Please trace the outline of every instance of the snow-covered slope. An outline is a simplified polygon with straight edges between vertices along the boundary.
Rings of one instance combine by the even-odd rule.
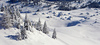
[[[47,27],[48,25],[49,31],[50,33],[47,35],[43,34],[45,33],[40,32],[33,28],[32,30],[34,31],[32,32],[27,31],[28,35],[28,39],[23,40],[19,41],[18,42],[15,38],[17,34],[19,31],[18,29],[14,28],[6,29],[2,29],[1,25],[0,28],[0,44],[3,45],[100,45],[100,27],[99,29],[100,25],[100,9],[90,8],[92,9],[88,8],[81,9],[70,11],[64,11],[56,10],[54,7],[57,5],[53,5],[50,7],[48,7],[52,9],[50,10],[46,10],[49,8],[43,8],[43,10],[41,10],[38,12],[34,11],[38,9],[38,8],[35,7],[40,7],[38,6],[33,7],[35,8],[31,7],[27,6],[23,8],[21,8],[22,10],[21,15],[24,20],[25,15],[24,11],[32,11],[28,13],[27,12],[29,20],[34,21],[32,22],[37,22],[39,18],[40,18],[42,25],[43,25],[46,20],[47,23]],[[53,39],[51,38],[52,34],[54,28],[56,28],[57,34],[57,39]],[[0,14],[0,19],[3,13],[1,11]],[[46,5],[44,2],[43,5]],[[4,2],[3,2],[3,3],[7,4]],[[20,6],[19,4],[18,6]]]
[[[28,39],[22,40],[20,41],[16,40],[16,37],[17,33],[21,30],[19,30],[15,28],[10,28],[12,29],[7,29],[3,30],[5,29],[0,29],[0,37],[1,35],[0,40],[0,45],[66,45],[64,44],[58,40],[55,40],[46,35],[41,32],[37,31],[33,28],[34,32],[31,32],[27,31],[28,35]]]
[[[100,43],[98,42],[100,42],[99,38],[100,40],[99,32],[100,34],[100,29],[99,31],[100,27],[99,29],[100,23],[99,25],[100,21],[99,20],[100,14],[96,12],[99,12],[100,9],[95,10],[97,9],[92,9],[84,8],[86,9],[82,9],[71,11],[63,11],[51,10],[50,12],[48,11],[44,11],[40,12],[39,11],[37,15],[32,15],[33,13],[32,14],[28,14],[30,18],[30,20],[34,21],[38,21],[39,17],[41,20],[43,25],[44,21],[47,21],[47,24],[50,29],[51,33],[49,34],[52,35],[52,32],[54,28],[56,28],[57,34],[57,40],[58,40],[64,43],[64,44],[73,45],[99,45]],[[62,11],[63,15],[59,17],[55,16],[51,13],[55,12],[58,14],[56,14],[57,16],[60,11],[61,13]],[[68,19],[71,15],[71,20],[68,20]],[[53,17],[51,18],[46,18],[49,16]],[[40,13],[45,13],[45,15],[43,14]],[[88,12],[89,14],[90,15],[87,14]],[[82,12],[82,16],[81,14]],[[67,15],[64,15],[65,14]]]

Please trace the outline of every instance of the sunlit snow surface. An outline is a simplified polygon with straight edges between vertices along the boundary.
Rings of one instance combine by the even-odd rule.
[[[35,8],[30,7],[27,7],[27,6],[23,8],[21,8],[23,12],[22,11],[21,15],[24,20],[25,15],[24,11],[28,11],[26,10],[32,11],[28,13],[27,12],[29,20],[36,22],[37,22],[39,18],[40,18],[42,25],[43,25],[46,20],[47,24],[47,25],[49,29],[50,33],[47,35],[43,34],[43,33],[38,31],[34,28],[33,27],[33,32],[31,32],[27,31],[28,35],[28,39],[23,40],[19,41],[18,41],[14,38],[13,38],[19,31],[19,30],[15,28],[7,29],[2,29],[1,25],[0,28],[0,45],[100,45],[100,9],[96,9],[92,8],[91,9],[87,8],[75,10],[69,11],[64,11],[56,10],[53,8],[57,5],[53,5],[49,8],[51,8],[51,10],[47,10],[47,8],[45,8],[42,10],[38,12],[36,12],[34,11],[38,8],[34,7]],[[52,38],[53,29],[56,28],[57,34],[57,39],[52,39],[51,36]],[[0,2],[0,6],[3,3],[5,5],[8,3],[4,3],[7,1],[5,0],[1,1]],[[0,13],[0,17],[1,18],[3,14],[1,11]],[[56,17],[60,14],[58,13],[62,14],[58,17]],[[55,12],[56,14],[54,15],[53,13]],[[0,19],[0,23],[1,23],[1,19]],[[42,4],[45,5],[45,3]],[[34,14],[36,13],[36,15]],[[49,15],[49,19],[48,17]]]

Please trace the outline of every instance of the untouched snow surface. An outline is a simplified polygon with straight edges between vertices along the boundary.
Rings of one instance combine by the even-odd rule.
[[[19,30],[15,28],[10,28],[12,29],[4,29],[6,30],[2,29],[0,31],[1,36],[0,34],[1,38],[0,36],[0,45],[66,45],[62,43],[58,40],[55,40],[49,37],[41,32],[37,31],[34,29],[33,28],[34,32],[28,32],[27,30],[28,35],[28,39],[22,40],[20,41],[16,40],[16,35],[19,31]]]

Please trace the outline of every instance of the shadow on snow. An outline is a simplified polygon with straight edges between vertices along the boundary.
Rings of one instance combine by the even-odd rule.
[[[17,37],[19,36],[15,35],[7,35],[9,36],[4,36],[13,40],[17,40]]]
[[[79,21],[74,21],[72,22],[67,24],[67,28],[68,27],[74,26],[80,23]]]

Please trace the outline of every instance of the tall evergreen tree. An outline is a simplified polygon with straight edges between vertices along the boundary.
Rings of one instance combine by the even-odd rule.
[[[1,8],[1,12],[5,11],[4,10],[4,5],[2,4]]]
[[[41,27],[42,29],[42,25],[40,19],[40,17],[38,23],[37,21],[37,25],[36,29],[40,31],[42,31]]]
[[[46,21],[45,21],[43,29],[43,33],[48,34],[49,32],[47,28],[47,26]]]
[[[29,30],[29,24],[27,16],[27,15],[26,13],[24,24],[24,28],[27,30]]]
[[[20,23],[17,23],[17,27],[19,30],[21,26],[20,22],[21,24],[20,20],[20,18],[18,22]]]
[[[23,39],[27,39],[26,29],[24,28],[22,28],[21,33],[21,38]]]
[[[32,33],[33,30],[32,29],[33,26],[31,21],[29,20],[28,21],[29,25],[29,29]]]
[[[52,39],[53,37],[54,39],[58,37],[56,37],[56,33],[55,28],[52,35]]]
[[[22,40],[27,39],[27,35],[26,30],[24,27],[22,27],[18,35],[17,40]]]
[[[8,11],[8,9],[5,5],[4,12],[4,13],[2,21],[2,26],[6,27],[4,28],[8,28],[12,27],[10,16],[11,18],[11,16]]]

